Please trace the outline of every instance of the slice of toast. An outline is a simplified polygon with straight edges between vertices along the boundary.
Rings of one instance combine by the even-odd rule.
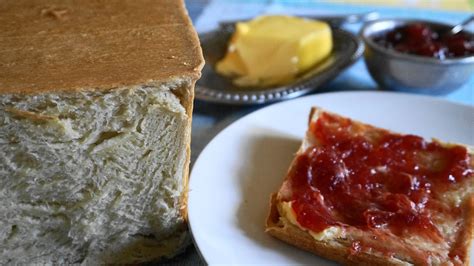
[[[310,113],[309,128],[301,146],[294,159],[279,191],[271,196],[270,213],[266,222],[266,232],[283,241],[321,256],[347,265],[469,265],[470,249],[473,233],[474,185],[474,149],[463,145],[442,143],[436,140],[428,142],[416,136],[398,134],[337,115],[314,107]]]

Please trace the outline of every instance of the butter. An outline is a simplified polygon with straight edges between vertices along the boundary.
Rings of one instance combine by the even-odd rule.
[[[343,233],[342,227],[335,226],[331,226],[327,228],[320,232],[315,232],[311,230],[305,228],[300,225],[296,219],[296,216],[290,202],[281,202],[279,205],[279,209],[281,216],[285,218],[292,224],[307,232],[316,240],[321,241],[326,240],[330,240],[336,238],[341,237]]]
[[[262,16],[248,22],[237,23],[235,32],[230,41],[226,55],[216,66],[216,70],[223,75],[236,77],[233,83],[243,86],[265,86],[285,83],[325,59],[330,53],[332,49],[332,40],[331,29],[327,23],[319,21],[287,16]]]

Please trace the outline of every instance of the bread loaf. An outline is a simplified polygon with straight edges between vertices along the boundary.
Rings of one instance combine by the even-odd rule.
[[[199,77],[203,61],[198,39],[181,0],[99,0],[77,1],[43,0],[36,1],[8,0],[0,2],[0,113],[0,264],[141,263],[175,255],[190,241],[185,224],[187,185],[194,83]]]

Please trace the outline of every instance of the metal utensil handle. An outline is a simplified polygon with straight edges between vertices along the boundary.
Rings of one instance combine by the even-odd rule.
[[[472,15],[465,20],[459,24],[455,26],[451,29],[450,34],[454,35],[460,32],[465,26],[474,21],[474,15]]]
[[[367,12],[369,13],[353,14],[333,16],[300,16],[302,17],[310,19],[326,21],[334,27],[338,27],[346,23],[358,23],[371,21],[379,18],[379,13],[375,12]],[[240,21],[247,21],[251,18],[247,19],[243,19],[238,21],[223,21],[219,23],[221,28],[225,28],[234,27],[235,24]]]
[[[366,22],[378,19],[380,17],[379,13],[375,12],[370,12],[366,13],[356,14],[352,14],[341,16],[336,16],[314,17],[307,17],[313,19],[318,19],[326,21],[332,25],[335,26],[341,26],[342,24],[349,23],[349,24]]]

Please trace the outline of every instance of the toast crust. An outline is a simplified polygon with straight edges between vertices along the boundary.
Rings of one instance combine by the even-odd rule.
[[[286,196],[278,195],[281,193],[285,194],[289,188],[286,181],[286,177],[279,192],[271,195],[270,204],[270,210],[266,221],[265,232],[276,238],[295,246],[325,258],[333,260],[346,265],[403,265],[407,263],[414,263],[406,260],[381,255],[373,253],[361,252],[351,253],[351,242],[343,238],[335,238],[328,240],[317,240],[308,232],[295,225],[287,219],[281,216],[278,208],[281,198]],[[465,200],[463,205],[466,210],[464,219],[463,228],[458,233],[460,236],[456,238],[456,246],[460,246],[465,259],[463,265],[469,265],[471,259],[469,253],[472,242],[473,235],[474,207],[474,195],[471,193]],[[314,120],[314,116],[322,112],[320,108],[312,108],[309,117],[309,123]],[[296,155],[294,161],[304,150],[304,146],[307,145],[306,138]],[[467,147],[468,151],[472,158],[473,153],[472,148]],[[474,159],[471,159],[471,166],[473,165]],[[290,171],[293,164],[293,161],[290,166]]]
[[[352,255],[348,246],[346,246],[336,241],[331,243],[315,240],[311,235],[285,220],[281,220],[277,207],[278,202],[276,193],[271,195],[270,208],[270,212],[266,221],[266,232],[271,235],[283,241],[320,256],[347,265],[402,265],[402,263],[397,263],[393,261],[387,261],[387,259],[366,253],[359,253],[356,255]]]

